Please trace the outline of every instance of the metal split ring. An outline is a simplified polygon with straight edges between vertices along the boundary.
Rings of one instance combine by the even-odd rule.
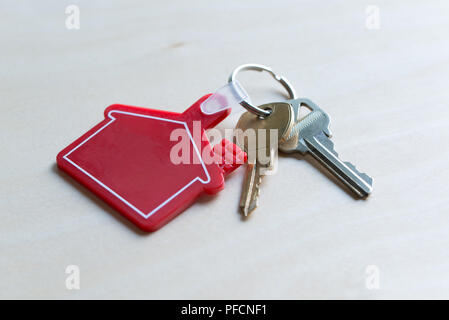
[[[271,68],[262,65],[256,64],[245,64],[236,68],[231,74],[228,79],[228,83],[235,81],[237,74],[242,71],[248,70],[252,70],[262,72],[260,71],[265,71],[271,74],[274,79],[281,83],[281,85],[285,88],[289,95],[290,99],[296,99],[296,95],[295,91],[288,80],[284,77],[276,74]],[[268,116],[272,112],[269,110],[265,110],[251,104],[247,101],[243,100],[240,104],[249,111],[259,116],[264,117]]]

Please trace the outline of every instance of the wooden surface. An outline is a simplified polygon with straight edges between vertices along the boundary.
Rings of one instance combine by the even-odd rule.
[[[80,30],[68,30],[65,26],[65,2],[43,1],[2,1],[1,19],[0,156],[0,298],[288,298],[449,298],[449,147],[449,85],[449,3],[445,1],[353,1],[233,1],[211,2],[73,1],[80,9]],[[55,154],[103,118],[103,109],[114,102],[182,111],[202,95],[221,87],[234,67],[249,62],[266,64],[288,77],[300,95],[311,99],[330,113],[335,146],[343,160],[349,160],[374,178],[374,191],[367,201],[356,200],[309,157],[281,157],[277,174],[264,178],[259,207],[249,221],[242,221],[237,211],[244,169],[240,169],[227,179],[227,187],[216,197],[206,196],[160,231],[145,235],[55,167]],[[247,73],[240,78],[256,103],[284,99],[282,88],[265,74]],[[80,290],[66,289],[66,266],[78,264],[81,274]],[[366,5],[377,5],[380,10],[380,29],[371,31],[366,25]],[[374,264],[380,272],[378,290],[366,287],[367,267]],[[234,126],[239,114],[235,114],[220,124],[220,129]]]

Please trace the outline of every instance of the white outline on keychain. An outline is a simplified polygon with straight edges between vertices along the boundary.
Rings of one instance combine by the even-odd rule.
[[[66,154],[62,157],[79,170],[85,174],[97,183],[116,197],[135,211],[145,219],[147,219],[181,193],[196,181],[200,181],[202,184],[206,184],[211,181],[210,176],[208,172],[198,149],[194,141],[186,122],[139,114],[122,111],[115,110],[111,110],[108,114],[108,116],[111,120],[95,132]],[[68,158],[69,155],[93,137],[112,123],[117,119],[112,116],[112,113],[117,113],[134,116],[176,123],[184,125],[187,132],[197,154],[201,162],[201,164],[207,177],[206,181],[202,180],[198,175],[191,181],[163,202],[157,207],[147,214],[145,214],[114,191],[100,181],[84,169]]]

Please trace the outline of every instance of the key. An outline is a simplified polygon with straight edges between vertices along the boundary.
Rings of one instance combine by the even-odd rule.
[[[321,163],[335,176],[339,179],[355,193],[362,198],[366,197],[372,192],[372,178],[365,174],[358,171],[352,163],[340,161],[337,153],[334,149],[334,143],[330,140],[331,134],[329,127],[330,119],[327,113],[321,109],[309,99],[301,98],[299,99],[286,101],[292,105],[294,112],[295,123],[285,142],[279,145],[279,150],[288,153],[299,152],[303,154],[308,152]],[[301,106],[307,107],[311,112],[303,119],[299,121],[299,111]]]
[[[241,198],[239,206],[241,212],[246,218],[258,205],[260,190],[259,190],[262,177],[274,169],[278,149],[278,145],[283,142],[290,133],[294,123],[294,114],[292,106],[289,103],[281,102],[262,105],[260,108],[273,110],[269,116],[262,118],[250,112],[245,112],[240,118],[236,127],[236,136],[237,144],[248,153],[248,163],[243,185]],[[277,137],[271,135],[273,134],[277,135]]]

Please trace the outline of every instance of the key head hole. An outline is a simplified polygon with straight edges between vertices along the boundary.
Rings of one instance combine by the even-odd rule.
[[[258,118],[262,120],[267,119],[269,116],[270,118],[270,116],[273,111],[273,109],[269,107],[268,107],[264,109],[270,112],[270,114],[266,116],[263,116],[259,115]]]
[[[300,105],[298,117],[297,121],[299,121],[307,117],[313,110],[306,104],[301,103],[303,104]]]

